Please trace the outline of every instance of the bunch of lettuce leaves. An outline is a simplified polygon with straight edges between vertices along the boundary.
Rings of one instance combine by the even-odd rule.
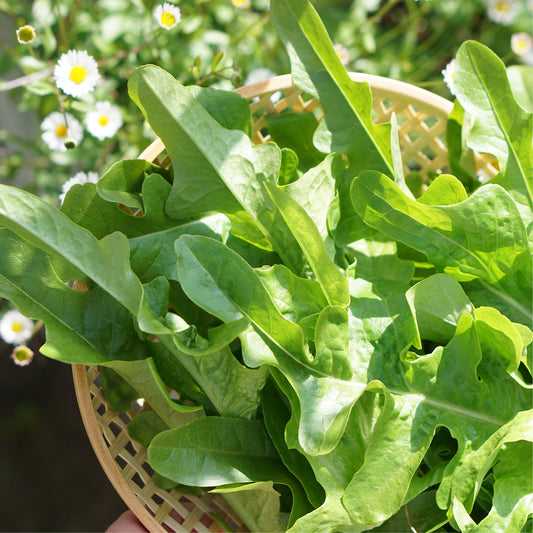
[[[289,53],[295,85],[320,102],[325,114],[319,124],[312,113],[284,113],[266,118],[274,143],[252,144],[249,103],[233,92],[182,86],[168,73],[152,65],[138,68],[129,79],[129,92],[156,134],[162,139],[172,162],[169,170],[139,159],[116,163],[97,183],[73,186],[60,211],[24,191],[0,185],[0,293],[29,317],[45,321],[47,340],[41,352],[62,362],[100,365],[103,387],[112,408],[127,410],[134,399],[145,398],[145,408],[129,425],[130,435],[148,447],[148,457],[160,485],[186,492],[209,490],[223,494],[252,531],[330,532],[407,531],[517,532],[530,526],[533,511],[532,464],[532,115],[516,101],[503,64],[488,48],[467,41],[458,52],[455,82],[457,101],[449,122],[450,168],[458,173],[435,176],[421,196],[410,189],[404,176],[396,124],[373,124],[370,86],[352,81],[341,64],[317,14],[307,0],[271,0],[271,17]],[[495,155],[500,172],[482,185],[471,168],[473,150]],[[73,280],[85,281],[86,292],[72,290]]]

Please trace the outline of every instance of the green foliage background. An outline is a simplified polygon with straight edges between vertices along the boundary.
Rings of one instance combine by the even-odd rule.
[[[171,32],[160,28],[152,14],[158,2],[143,0],[98,0],[90,2],[75,0],[43,0],[11,2],[0,0],[0,15],[11,20],[14,28],[27,24],[35,26],[37,37],[30,48],[16,41],[14,32],[1,38],[0,79],[5,80],[52,69],[61,54],[70,49],[86,50],[97,60],[103,80],[88,98],[76,99],[62,96],[65,109],[81,119],[96,100],[108,100],[120,106],[125,124],[113,139],[97,140],[86,133],[79,147],[67,153],[52,153],[35,132],[35,142],[20,138],[8,129],[0,131],[0,145],[5,151],[0,164],[0,183],[19,185],[22,170],[31,177],[24,182],[25,188],[56,204],[63,183],[78,171],[103,173],[121,157],[134,158],[150,141],[152,136],[126,91],[126,83],[133,69],[142,64],[155,64],[164,68],[184,84],[214,85],[226,88],[241,85],[254,70],[264,68],[276,75],[289,72],[288,60],[270,22],[268,0],[251,0],[250,6],[244,9],[233,6],[230,0],[183,0],[177,4],[181,10],[182,20]],[[442,80],[441,71],[455,54],[462,41],[474,39],[490,47],[510,65],[518,60],[510,51],[510,38],[513,33],[530,30],[528,16],[519,16],[511,27],[489,21],[486,0],[437,0],[429,1],[399,0],[365,0],[349,1],[317,0],[314,4],[334,42],[345,47],[349,55],[348,70],[380,75],[425,86],[444,96],[450,95]],[[59,109],[58,92],[50,76],[38,76],[35,80],[8,91],[13,103],[19,110],[35,113],[38,123],[51,112]],[[4,82],[0,82],[0,91],[6,90]]]

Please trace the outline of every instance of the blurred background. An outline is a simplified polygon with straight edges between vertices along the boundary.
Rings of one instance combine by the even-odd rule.
[[[0,0],[0,183],[18,186],[36,194],[57,207],[73,175],[81,182],[92,172],[98,177],[118,159],[136,157],[154,138],[127,93],[127,79],[135,67],[148,63],[159,64],[183,83],[230,89],[254,81],[289,72],[289,63],[268,17],[269,0],[182,0],[174,4],[180,11],[176,25],[168,29],[156,15],[158,2],[143,0],[20,0],[16,1]],[[26,344],[35,354],[30,365],[18,366],[10,356],[16,345],[9,340],[0,338],[0,531],[103,531],[126,508],[104,474],[90,446],[77,408],[70,367],[43,357],[38,350],[44,342],[44,331],[38,331]],[[533,85],[532,73],[521,68],[532,63],[531,38],[532,2],[525,0],[360,0],[350,1],[316,0],[316,6],[347,69],[385,76],[422,86],[446,98],[453,99],[443,75],[463,40],[474,39],[492,48],[518,75],[516,82]],[[82,98],[72,98],[58,90],[50,73],[62,54],[70,50],[85,50],[97,61],[101,77],[93,92]],[[70,112],[83,128],[83,137],[72,150],[59,150],[41,138],[42,123],[51,113]],[[120,118],[114,131],[98,136],[87,125],[88,113],[105,100],[117,110]],[[32,40],[17,38],[16,30],[31,25]],[[6,301],[0,300],[0,319],[13,308]]]
[[[9,357],[10,349],[4,344],[0,350],[0,531],[17,532],[103,532],[126,507],[106,477],[93,452],[83,426],[76,401],[70,366],[37,355],[28,367],[22,368],[15,366]],[[43,339],[36,339],[35,349]]]

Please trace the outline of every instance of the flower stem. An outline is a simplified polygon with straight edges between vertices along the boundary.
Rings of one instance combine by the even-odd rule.
[[[52,73],[53,69],[54,68],[50,67],[15,79],[7,81],[0,81],[0,92],[8,91],[48,76]]]
[[[370,25],[374,23],[380,22],[381,18],[397,4],[401,0],[391,0],[383,6],[372,16],[366,20],[363,26]]]
[[[69,48],[68,38],[64,21],[61,15],[60,8],[60,0],[55,0],[55,6],[57,14],[57,17],[62,44],[66,47],[67,51]]]

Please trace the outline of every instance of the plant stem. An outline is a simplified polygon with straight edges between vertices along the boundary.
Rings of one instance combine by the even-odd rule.
[[[68,51],[69,47],[68,38],[63,18],[62,18],[60,10],[60,0],[55,0],[55,6],[57,14],[58,26],[59,24],[60,35],[62,43]],[[59,50],[62,47],[58,46]]]
[[[49,67],[40,71],[34,72],[30,74],[8,81],[0,81],[0,92],[8,91],[48,76],[53,72],[53,68]]]
[[[391,0],[383,6],[372,16],[365,21],[365,23],[360,27],[363,28],[367,25],[371,25],[371,24],[380,22],[381,18],[397,4],[400,0]]]
[[[267,12],[262,14],[260,18],[250,24],[246,27],[238,34],[231,40],[232,46],[239,42],[246,36],[251,33],[254,28],[258,27],[262,28],[267,21],[271,13]],[[393,1],[399,1],[395,0]]]
[[[41,329],[44,324],[43,320],[38,320],[40,321],[37,321],[31,333],[30,339],[31,338]]]

